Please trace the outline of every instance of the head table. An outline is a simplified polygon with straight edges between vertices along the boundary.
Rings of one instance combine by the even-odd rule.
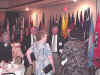
[[[24,75],[25,69],[24,65],[22,64],[11,64],[5,63],[7,64],[0,65],[0,75],[2,75],[4,73],[15,73],[15,75]]]

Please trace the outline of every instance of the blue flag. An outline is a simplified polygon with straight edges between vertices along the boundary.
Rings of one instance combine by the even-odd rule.
[[[89,31],[89,41],[88,45],[89,43],[88,48],[88,54],[89,62],[88,60],[89,66],[92,66],[93,65],[93,61],[94,51],[94,43],[93,42],[94,30],[93,17],[92,15],[91,17],[91,21],[90,19],[91,23]]]

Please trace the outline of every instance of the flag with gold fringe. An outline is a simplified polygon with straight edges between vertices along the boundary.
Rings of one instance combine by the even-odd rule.
[[[64,17],[63,15],[62,20],[62,24],[61,28],[62,32],[62,36],[64,37],[65,40],[67,37],[67,30],[68,20],[68,16]]]

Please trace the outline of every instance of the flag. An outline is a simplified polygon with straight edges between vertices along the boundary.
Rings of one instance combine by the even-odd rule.
[[[63,15],[62,20],[62,26],[61,24],[62,35],[64,35],[63,32],[64,34],[65,24],[65,19]]]
[[[65,31],[64,38],[65,40],[67,38],[67,34],[68,24],[68,14],[65,18],[65,28],[64,33]]]
[[[96,59],[99,59],[100,61],[100,38],[99,40],[100,36],[100,15],[98,15],[96,23],[95,31],[94,40],[95,44],[94,53],[94,58],[95,62],[94,60],[94,65],[100,68],[100,62],[96,61]]]
[[[50,15],[50,23],[49,23],[51,26],[52,22],[52,17]]]
[[[9,20],[7,18],[7,30],[8,34],[10,34],[9,29]]]
[[[62,31],[62,35],[64,38],[65,40],[67,36],[67,32],[66,28],[67,30],[68,20],[68,16],[64,17],[63,15],[62,20],[62,26],[61,27]]]
[[[80,28],[82,31],[83,33],[83,15],[81,10],[80,17]]]
[[[39,31],[40,31],[42,27],[40,26],[42,26],[42,22],[40,21],[39,27]]]
[[[53,15],[53,26],[55,24],[55,20]]]
[[[88,50],[88,54],[89,62],[88,60],[89,66],[93,66],[93,62],[94,50],[94,45],[93,41],[94,33],[94,27],[93,20],[93,16],[91,14],[91,24],[89,33],[89,37]]]
[[[83,26],[84,36],[84,40],[88,39],[87,38],[87,34],[88,24],[87,20],[88,22],[89,18],[88,20],[88,14],[87,10],[85,10],[84,15],[84,22]]]
[[[42,24],[45,24],[45,13],[43,12],[42,20]]]
[[[70,13],[68,13],[68,28],[70,28],[71,24],[71,20]]]
[[[49,26],[49,34],[51,34],[52,25],[53,25],[52,21],[52,17],[50,15]]]
[[[84,32],[84,40],[88,39],[89,37],[89,32],[91,23],[90,18],[90,9],[89,7],[86,11],[85,9],[84,18],[83,30]]]
[[[58,27],[59,29],[59,35],[61,35],[61,29],[62,21],[62,17],[60,15]]]
[[[31,16],[30,17],[30,25],[32,28],[33,24],[33,20]],[[25,21],[24,20],[24,22],[25,22]]]
[[[86,36],[87,40],[89,38],[89,34],[91,23],[90,12],[90,8],[88,8],[87,11],[87,19],[85,20],[87,20],[86,33],[87,33]]]
[[[44,30],[45,28],[45,13],[43,11],[42,16],[42,20],[40,21],[39,30]]]
[[[24,30],[24,17],[22,17],[22,27]],[[29,20],[30,20],[30,19],[29,18]]]
[[[79,22],[78,13],[77,11],[76,22],[76,27],[79,28]]]
[[[75,25],[75,21],[74,14],[72,14],[71,21],[71,29],[73,30],[75,28],[74,23]]]
[[[35,25],[38,26],[38,14],[36,14],[36,20]]]

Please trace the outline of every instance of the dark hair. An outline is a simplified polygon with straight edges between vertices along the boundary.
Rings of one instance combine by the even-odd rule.
[[[41,37],[44,37],[45,33],[46,34],[48,33],[45,31],[39,31],[36,35],[37,41],[39,41],[43,38]]]

